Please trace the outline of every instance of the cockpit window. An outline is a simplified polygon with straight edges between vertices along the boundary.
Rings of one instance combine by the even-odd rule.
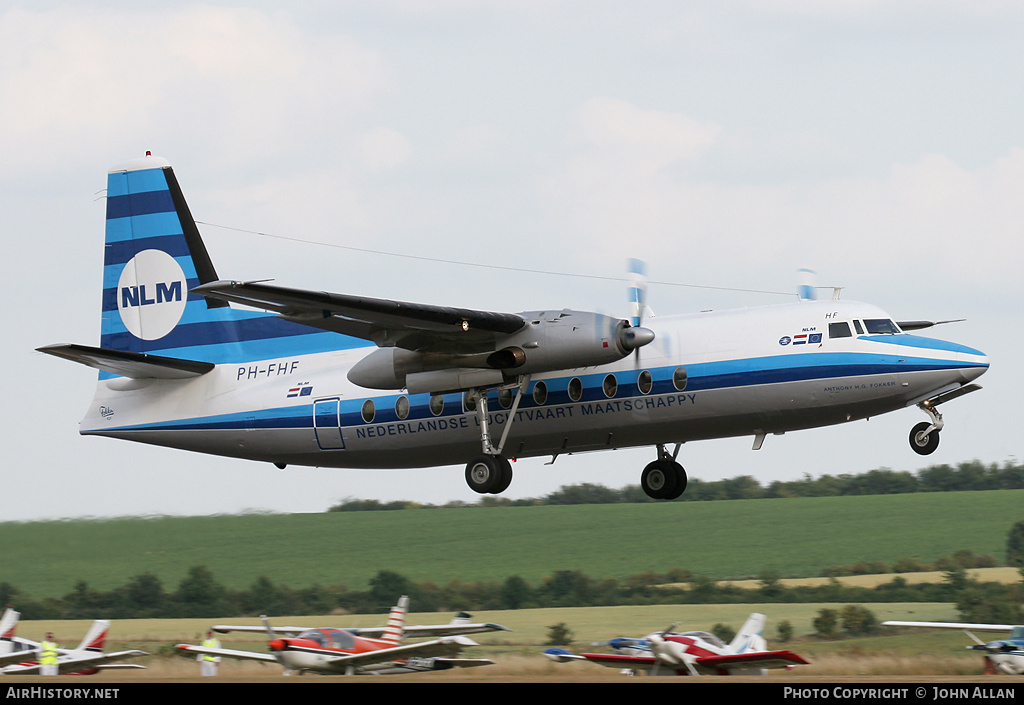
[[[299,638],[304,639],[309,639],[317,643],[322,647],[327,646],[323,631],[316,629],[307,630],[299,634]]]
[[[868,334],[898,334],[900,332],[896,325],[890,319],[867,319],[864,321]]]
[[[722,649],[726,648],[726,644],[718,637],[712,633],[701,631],[689,631],[687,632],[683,632],[682,635],[695,637],[703,640]]]
[[[854,326],[857,334],[859,335],[863,335],[864,331],[860,321],[858,320],[854,320]]]
[[[344,630],[331,631],[331,647],[344,650],[353,650],[355,646],[354,638],[352,633]]]
[[[849,324],[846,322],[835,322],[829,324],[829,339],[851,337],[852,335]]]

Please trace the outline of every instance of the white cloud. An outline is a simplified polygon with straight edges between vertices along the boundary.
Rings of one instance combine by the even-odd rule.
[[[408,138],[399,131],[388,128],[378,127],[357,136],[355,140],[355,146],[357,158],[362,166],[372,172],[376,172],[393,168],[407,161],[413,153],[413,148]]]
[[[0,107],[0,147],[7,161],[25,169],[51,168],[60,155],[122,154],[129,143],[134,150],[186,140],[228,158],[258,150],[260,157],[330,140],[346,118],[369,105],[387,80],[379,55],[338,33],[302,33],[287,13],[196,5],[176,11],[98,12],[67,7],[48,12],[9,11],[0,16]]]

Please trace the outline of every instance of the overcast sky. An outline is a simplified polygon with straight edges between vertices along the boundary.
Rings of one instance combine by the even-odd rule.
[[[978,347],[992,358],[982,391],[943,406],[946,425],[938,452],[921,459],[906,444],[910,427],[926,417],[913,408],[854,424],[771,437],[754,453],[749,438],[688,443],[679,456],[692,477],[711,480],[750,474],[761,482],[887,468],[914,471],[936,463],[1019,461],[1024,200],[1024,5],[1010,1],[730,0],[691,2],[388,0],[365,2],[0,2],[0,190],[5,248],[2,435],[5,459],[0,520],[88,516],[233,513],[247,509],[317,512],[346,497],[439,502],[480,498],[466,487],[461,466],[407,472],[286,468],[77,435],[95,383],[95,371],[33,351],[45,343],[98,343],[106,171],[149,150],[171,161],[222,278],[275,280],[282,285],[502,311],[568,307],[626,316],[625,259],[645,259],[653,282],[648,295],[655,314],[778,303],[787,296],[717,289],[794,292],[798,267],[815,268],[820,284],[843,286],[843,298],[877,304],[899,319],[968,319],[928,333]],[[509,497],[539,496],[571,483],[636,484],[653,448],[519,461]],[[554,276],[529,269],[594,277]]]

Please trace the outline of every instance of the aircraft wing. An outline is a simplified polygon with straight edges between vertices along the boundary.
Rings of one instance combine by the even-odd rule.
[[[195,287],[190,291],[204,296],[275,312],[286,320],[371,341],[381,347],[395,346],[415,351],[474,352],[490,349],[497,336],[514,333],[528,324],[520,315],[413,303],[281,287],[264,284],[227,281],[215,281]]]
[[[512,631],[507,626],[491,623],[452,623],[440,625],[413,625],[403,627],[403,633],[405,637],[438,637],[490,632],[495,631]],[[378,638],[383,635],[384,627],[372,627],[368,628],[353,628],[345,630],[355,634],[372,638]]]
[[[411,658],[423,658],[452,656],[456,655],[465,647],[479,645],[466,636],[446,637],[432,641],[401,645],[389,648],[354,654],[341,654],[333,650],[308,647],[289,644],[286,650],[316,654],[329,657],[330,665],[360,667]]]
[[[926,622],[904,621],[886,621],[882,623],[885,626],[920,627],[933,628],[949,628],[965,630],[986,631],[1011,631],[1018,625],[1006,624],[961,623],[951,622]]]
[[[729,654],[697,658],[695,664],[702,667],[710,668],[725,669],[754,666],[762,668],[786,668],[793,665],[808,665],[807,661],[795,653],[785,650],[775,651],[754,652],[739,654]]]
[[[231,625],[213,625],[210,630],[220,633],[241,632],[267,634],[266,626]],[[304,631],[308,631],[312,627],[305,627],[283,626],[285,627],[273,626],[274,633],[296,636]]]
[[[648,670],[658,665],[658,659],[652,656],[633,656],[617,654],[597,653],[591,653],[575,654],[564,649],[553,648],[545,651],[544,655],[555,662],[564,662],[584,660],[608,667],[621,669]]]
[[[61,657],[58,661],[58,674],[64,674],[91,669],[132,668],[145,668],[136,664],[116,664],[111,662],[127,658],[134,658],[142,656],[149,656],[148,652],[137,650],[127,650],[118,652],[90,652],[86,654],[79,652],[70,657]],[[2,669],[3,674],[14,675],[25,675],[38,674],[41,666],[37,663],[24,665],[12,665]]]
[[[254,652],[231,649],[206,647],[186,644],[177,644],[175,648],[185,652],[217,656],[231,658],[254,660],[277,663],[277,658],[273,655],[268,653]]]
[[[33,660],[38,658],[38,649],[33,649],[29,650],[23,650],[0,655],[0,669],[10,665]]]

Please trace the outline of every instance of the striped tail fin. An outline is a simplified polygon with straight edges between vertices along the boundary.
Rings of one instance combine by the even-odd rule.
[[[341,336],[286,321],[266,312],[234,309],[224,302],[189,293],[195,286],[217,280],[217,274],[169,162],[150,155],[112,168],[108,175],[101,339],[101,349],[188,359],[210,363],[239,362],[268,359],[283,355],[322,352],[344,346]]]
[[[399,600],[398,604],[392,607],[382,638],[383,641],[395,644],[401,643],[404,633],[404,625],[409,601],[407,596],[402,595]]]

